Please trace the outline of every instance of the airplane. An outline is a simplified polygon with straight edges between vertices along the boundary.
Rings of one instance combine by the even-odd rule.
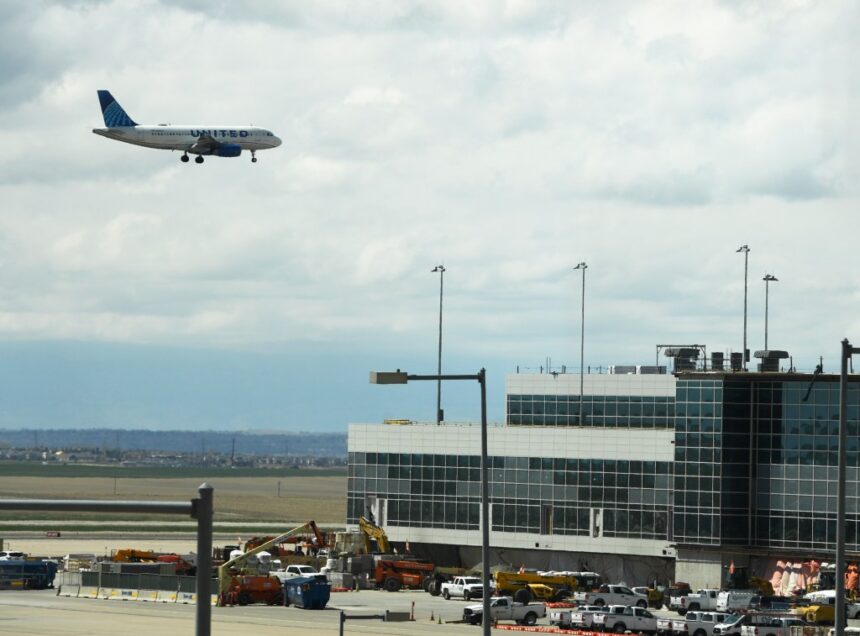
[[[250,150],[252,162],[257,162],[256,151],[278,147],[283,142],[269,130],[252,126],[171,125],[167,124],[151,125],[140,125],[134,122],[108,90],[97,90],[106,128],[95,128],[92,132],[101,136],[131,144],[152,148],[184,151],[180,161],[189,162],[189,153],[197,155],[195,162],[201,165],[204,161],[203,154],[222,157],[238,157],[243,150]]]

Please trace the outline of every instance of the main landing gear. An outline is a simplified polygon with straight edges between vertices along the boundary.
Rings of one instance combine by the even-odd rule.
[[[189,157],[186,153],[181,156],[181,160],[183,163],[187,163],[189,161]]]
[[[252,156],[251,161],[254,163],[258,162],[257,161],[257,159],[255,155],[255,150],[252,150],[250,151]]]
[[[195,163],[200,164],[202,164],[204,161],[203,156],[199,155],[195,158]]]

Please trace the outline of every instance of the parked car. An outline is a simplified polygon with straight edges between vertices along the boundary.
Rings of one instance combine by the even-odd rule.
[[[725,621],[730,615],[725,613],[701,611],[691,612],[686,613],[684,621],[679,623],[681,633],[693,636],[714,636],[714,630],[715,626]]]
[[[604,630],[623,634],[628,630],[638,633],[656,634],[658,630],[657,625],[657,618],[648,610],[642,607],[618,606],[610,606],[610,611],[620,607],[620,611],[611,611],[605,614],[597,614],[594,620],[595,626]]]
[[[517,603],[509,596],[503,596],[491,598],[490,607],[490,620],[512,620],[521,625],[534,625],[539,618],[543,618],[547,612],[544,603],[533,603],[527,604]],[[483,620],[483,604],[465,606],[463,616],[464,622],[471,624],[481,624]]]
[[[792,627],[802,627],[809,626],[809,624],[795,617],[785,616],[761,615],[751,615],[749,624],[743,625],[741,629],[741,636],[790,636]]]
[[[750,614],[729,614],[724,622],[716,624],[713,630],[714,636],[740,636],[742,626],[749,623],[750,619]]]

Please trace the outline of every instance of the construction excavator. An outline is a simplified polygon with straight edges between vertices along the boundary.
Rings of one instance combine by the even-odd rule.
[[[228,605],[228,592],[237,594],[238,598],[242,598],[242,579],[230,570],[238,571],[242,563],[250,557],[271,547],[287,541],[289,538],[313,530],[317,527],[314,521],[310,521],[304,524],[271,539],[227,561],[218,567],[218,579],[219,583],[218,598],[218,606]]]
[[[392,548],[384,530],[367,519],[362,515],[358,521],[360,529],[364,539],[366,554],[376,553],[391,554]],[[375,550],[373,544],[374,540],[377,545]]]

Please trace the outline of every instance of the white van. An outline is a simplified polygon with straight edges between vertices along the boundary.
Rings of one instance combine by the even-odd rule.
[[[26,554],[22,552],[18,551],[0,550],[0,560],[6,561],[7,560],[22,560],[26,558]]]
[[[751,601],[753,597],[758,595],[757,591],[749,590],[736,590],[734,591],[724,591],[720,592],[717,599],[716,610],[719,612],[727,612],[731,610],[735,610],[748,609]]]

